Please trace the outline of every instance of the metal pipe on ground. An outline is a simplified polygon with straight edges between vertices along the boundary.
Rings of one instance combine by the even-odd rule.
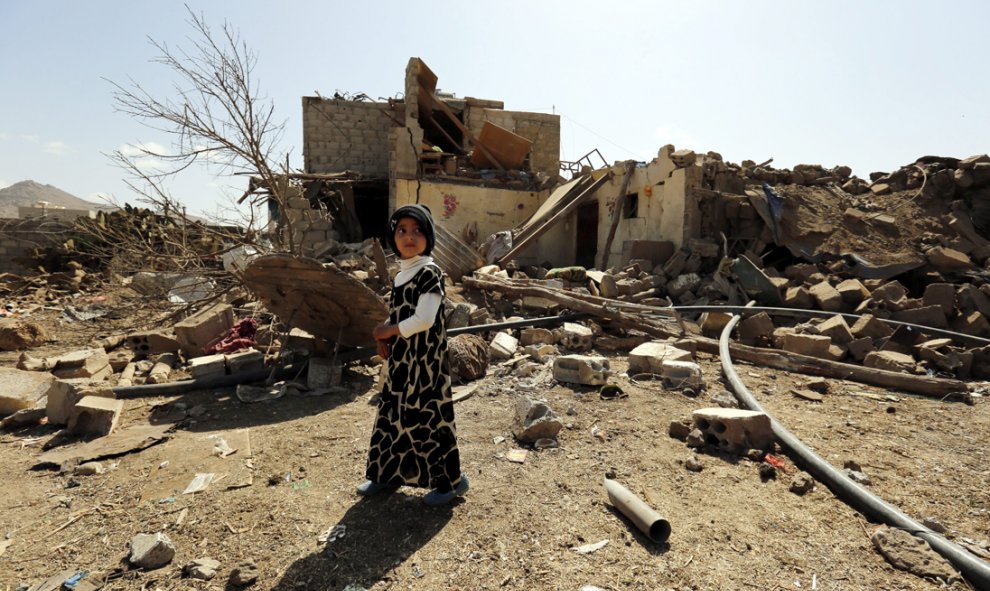
[[[654,542],[663,544],[668,539],[671,532],[670,522],[663,518],[654,510],[625,487],[613,480],[606,478],[604,484],[610,501],[615,508],[632,521],[637,528]]]
[[[990,565],[956,544],[918,522],[856,483],[811,450],[766,412],[745,385],[733,366],[729,348],[729,336],[741,317],[735,314],[724,328],[719,340],[719,351],[723,372],[737,398],[746,408],[769,415],[774,435],[784,449],[788,451],[796,463],[829,488],[838,498],[874,521],[905,530],[922,539],[960,571],[972,585],[978,589],[990,591]]]

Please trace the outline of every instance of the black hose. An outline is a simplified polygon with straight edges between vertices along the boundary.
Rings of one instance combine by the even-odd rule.
[[[729,336],[741,317],[735,314],[720,335],[719,348],[722,369],[736,396],[742,404],[751,410],[767,414],[770,420],[773,433],[783,448],[795,456],[794,461],[829,488],[841,500],[874,521],[904,530],[928,542],[934,550],[954,565],[978,590],[990,591],[990,565],[956,544],[921,524],[859,485],[819,456],[783,427],[765,411],[739,377],[732,363],[729,348]]]

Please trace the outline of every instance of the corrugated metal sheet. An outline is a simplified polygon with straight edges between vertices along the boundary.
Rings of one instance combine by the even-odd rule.
[[[460,240],[457,236],[446,229],[443,224],[435,224],[436,236],[435,245],[431,255],[450,278],[454,281],[458,281],[462,277],[485,265],[484,259],[472,248]]]

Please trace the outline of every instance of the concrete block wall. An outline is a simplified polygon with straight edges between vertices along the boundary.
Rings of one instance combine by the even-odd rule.
[[[328,173],[353,170],[371,177],[386,178],[389,172],[389,131],[395,124],[388,115],[392,110],[387,103],[379,103],[330,99],[318,97],[303,97],[304,162],[306,173]]]
[[[560,115],[539,113],[508,111],[498,109],[471,107],[466,108],[466,125],[477,137],[485,121],[491,121],[492,123],[533,141],[532,151],[530,157],[531,170],[554,175],[559,174],[560,134]]]
[[[26,220],[12,219],[0,220],[0,273],[25,274],[31,270],[25,263],[34,255],[35,250],[51,247],[64,243],[72,234],[74,225],[70,222],[61,220],[39,219],[35,218]]]

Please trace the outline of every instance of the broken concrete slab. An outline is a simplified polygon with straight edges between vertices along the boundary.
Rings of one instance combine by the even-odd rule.
[[[524,346],[539,344],[555,344],[556,340],[554,334],[551,330],[544,328],[525,328],[520,331],[520,336],[519,343]]]
[[[692,415],[693,424],[704,434],[705,442],[714,445],[725,452],[740,453],[752,449],[767,450],[774,440],[770,419],[765,413],[740,409],[712,407],[695,410]]]
[[[265,357],[262,352],[254,349],[249,349],[226,355],[226,364],[228,369],[231,374],[235,374],[264,369],[265,365]]]
[[[59,356],[55,361],[55,365],[52,372],[56,377],[65,379],[82,378],[88,378],[92,380],[100,380],[112,374],[107,353],[101,348],[92,348],[90,349],[83,349]]]
[[[92,434],[103,436],[111,434],[117,426],[123,407],[123,400],[93,396],[86,396],[75,405],[70,416],[67,429],[71,433],[87,435]]]
[[[608,361],[605,357],[578,355],[568,355],[559,357],[554,361],[553,376],[556,381],[585,385],[605,385],[610,374]]]
[[[96,439],[85,444],[67,449],[63,448],[57,448],[43,453],[38,459],[38,465],[50,465],[59,466],[68,461],[74,461],[83,462],[117,456],[134,451],[138,451],[167,440],[171,436],[166,433],[175,426],[171,424],[148,425],[129,427],[106,437]]]
[[[670,359],[666,359],[661,362],[661,369],[660,374],[664,381],[672,388],[692,388],[696,390],[701,388],[703,384],[702,375],[700,365],[691,361]]]
[[[21,410],[33,408],[38,401],[49,394],[55,386],[56,379],[50,374],[15,369],[0,368],[0,416],[6,416]]]

